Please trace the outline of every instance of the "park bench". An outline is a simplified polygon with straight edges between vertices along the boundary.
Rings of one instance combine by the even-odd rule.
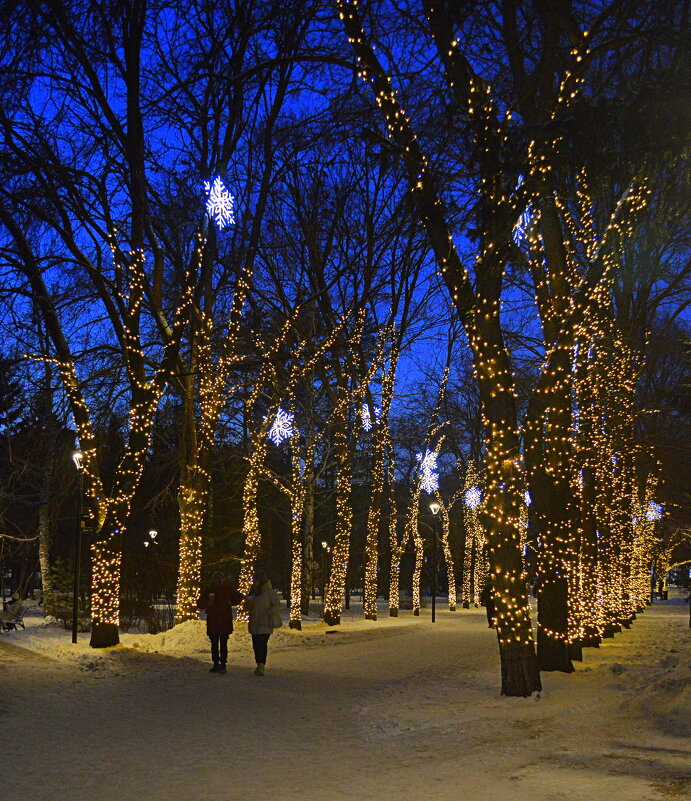
[[[18,626],[25,630],[24,617],[29,606],[23,605],[18,612],[11,616],[2,618],[1,622],[0,629],[5,631],[18,630]]]

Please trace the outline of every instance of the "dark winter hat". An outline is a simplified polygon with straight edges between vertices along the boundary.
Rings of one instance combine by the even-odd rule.
[[[263,583],[267,581],[268,577],[266,571],[262,569],[257,569],[254,574],[254,580],[259,583]]]

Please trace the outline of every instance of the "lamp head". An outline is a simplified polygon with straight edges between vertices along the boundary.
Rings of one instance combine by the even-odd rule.
[[[77,470],[80,471],[83,469],[83,453],[79,450],[75,450],[72,454],[72,459],[74,463]]]
[[[158,533],[157,530],[151,529],[150,529],[148,533],[149,533],[149,537],[153,540],[156,538]]]
[[[440,504],[436,502],[433,502],[429,504],[430,511],[431,510],[433,515],[437,515],[440,509]]]

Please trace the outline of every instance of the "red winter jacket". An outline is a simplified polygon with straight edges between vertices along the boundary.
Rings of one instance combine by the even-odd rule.
[[[214,585],[201,593],[197,606],[201,609],[206,610],[207,626],[207,635],[228,635],[233,632],[232,606],[241,603],[246,597],[226,583]],[[213,593],[213,601],[209,598]]]

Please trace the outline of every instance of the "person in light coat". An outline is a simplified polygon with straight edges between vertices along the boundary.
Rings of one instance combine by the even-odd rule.
[[[257,570],[254,576],[253,584],[245,602],[249,613],[248,630],[251,635],[256,664],[255,675],[262,676],[264,675],[268,649],[268,641],[274,629],[281,625],[280,618],[280,600],[264,570]]]

